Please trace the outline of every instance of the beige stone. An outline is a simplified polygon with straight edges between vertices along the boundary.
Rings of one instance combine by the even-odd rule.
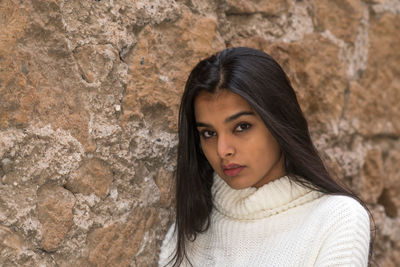
[[[77,171],[76,177],[69,180],[66,185],[67,189],[74,193],[79,193],[87,195],[93,193],[99,197],[103,199],[106,197],[109,191],[113,178],[112,172],[110,168],[107,163],[98,159],[93,158],[86,161],[81,165]]]
[[[400,209],[400,183],[399,185],[400,177],[400,164],[399,166],[400,158],[400,152],[396,150],[391,150],[386,157],[384,163],[384,184],[385,188],[384,193],[381,197],[379,202],[384,206],[387,214],[392,217],[397,217],[399,213]]]
[[[318,35],[314,34],[305,37],[303,41],[290,44],[282,43],[275,43],[263,49],[277,60],[282,66],[289,77],[295,90],[302,109],[305,114],[311,128],[315,130],[319,129],[329,128],[338,123],[342,115],[344,104],[344,95],[347,77],[345,73],[345,65],[339,60],[338,56],[339,50],[332,42]]]
[[[43,233],[43,237],[40,244],[41,248],[47,251],[55,251],[64,239],[73,224],[73,215],[72,210],[75,204],[75,199],[72,193],[62,187],[51,184],[45,184],[38,189],[37,196],[37,205],[36,209],[40,223],[42,224]]]
[[[175,190],[174,191],[175,185],[175,177],[173,173],[169,172],[167,172],[164,168],[160,168],[160,169],[157,174],[155,180],[155,182],[159,189],[161,193],[160,205],[165,208],[168,208],[172,206],[172,201],[174,196]]]
[[[3,27],[0,27],[0,66],[1,64],[0,79],[1,83],[0,90],[0,127],[8,127],[11,121],[12,123],[19,125],[26,123],[26,118],[18,113],[19,104],[12,91],[7,90],[7,88],[12,88],[20,93],[22,93],[18,88],[25,85],[25,76],[20,67],[12,58],[16,56],[15,49],[18,39],[22,37],[27,26],[28,17],[25,10],[19,8],[12,0],[0,1],[0,23]],[[9,74],[13,72],[13,76]]]
[[[9,227],[4,226],[0,224],[0,266],[54,266],[54,261],[48,255],[44,255],[36,250],[34,246],[26,240],[24,239],[22,235],[14,231]]]
[[[387,0],[363,0],[366,2],[374,4],[386,4],[387,2]]]
[[[227,13],[232,14],[243,14],[262,13],[268,15],[277,15],[281,12],[287,10],[288,6],[287,0],[270,0],[272,1],[264,0],[252,0],[248,1],[242,0],[225,0],[228,7]]]
[[[386,189],[387,188],[391,188],[400,187],[399,183],[400,179],[400,151],[395,148],[394,148],[388,152],[388,154],[385,158],[385,178],[384,180]]]
[[[350,88],[349,109],[349,118],[361,134],[369,136],[384,134],[400,136],[400,105],[398,105],[400,98],[400,49],[393,49],[400,46],[400,39],[391,36],[400,36],[400,21],[398,16],[389,14],[385,14],[381,17],[372,17],[370,22],[368,59],[366,71],[361,76],[360,81],[352,83]]]
[[[391,189],[384,188],[378,200],[378,203],[382,205],[384,207],[386,215],[392,218],[396,218],[398,215],[398,195],[396,189],[390,188]]]
[[[242,45],[264,50],[272,55],[288,73],[309,123],[312,136],[327,164],[342,181],[351,183],[352,188],[368,201],[376,221],[377,231],[375,244],[376,262],[381,266],[400,266],[399,178],[400,94],[399,14],[397,1],[377,0],[289,0],[192,0],[188,1],[130,0],[107,1],[1,0],[0,8],[0,266],[156,266],[161,243],[174,215],[174,173],[176,164],[177,124],[178,107],[188,74],[198,61],[226,47]]]
[[[128,221],[125,223],[116,223],[100,228],[94,229],[88,236],[88,241],[87,254],[78,261],[85,266],[129,266],[133,256],[140,248],[146,231],[154,223],[154,210],[145,211],[137,208],[129,217]]]
[[[234,40],[230,43],[230,47],[239,47],[241,46],[248,47],[260,50],[264,50],[265,52],[269,53],[268,49],[272,44],[274,42],[269,41],[264,38],[260,36],[251,36],[253,37],[245,38],[238,38]]]
[[[382,194],[384,174],[383,169],[382,153],[380,149],[374,148],[367,151],[364,161],[364,164],[361,171],[360,178],[355,181],[356,185],[354,185],[358,190],[363,200],[369,203],[377,203],[378,198]]]
[[[0,225],[0,241],[1,239],[0,248],[0,255],[2,254],[3,250],[9,249],[13,250],[18,254],[22,253],[22,250],[25,249],[26,244],[23,243],[25,243],[23,239],[17,234],[12,231],[8,228],[4,226]]]
[[[2,67],[2,71],[0,72],[0,76],[3,85],[8,83],[15,79],[20,79],[24,76],[22,70],[18,68],[12,59],[12,57],[7,57],[7,55],[13,54],[15,47],[19,38],[23,37],[25,28],[27,27],[28,20],[28,16],[26,10],[18,7],[13,0],[6,0],[0,2],[0,21],[2,26],[0,29],[0,55],[1,53],[0,62]],[[19,77],[12,77],[7,75],[6,68],[16,72],[16,73],[20,74]],[[1,90],[0,93],[6,93],[6,90]],[[4,120],[4,116],[0,116],[0,119]]]
[[[0,225],[0,266],[17,266],[18,262],[18,259],[22,258],[25,251],[29,249],[27,242],[23,240],[22,236],[18,234],[13,231],[8,227]]]
[[[123,125],[133,117],[140,117],[147,116],[148,107],[155,106],[159,114],[163,114],[163,118],[157,124],[166,125],[173,130],[176,126],[177,112],[180,95],[183,90],[186,78],[190,71],[199,60],[225,47],[216,29],[217,21],[212,17],[202,17],[194,15],[186,10],[183,13],[182,18],[168,28],[162,26],[146,26],[139,35],[139,41],[127,59],[130,68],[126,93],[123,102],[123,107],[124,113],[121,119]],[[190,55],[188,58],[184,55]]]
[[[360,27],[360,22],[363,12],[362,0],[313,0],[313,10],[315,13],[313,20],[315,27],[320,31],[329,30],[334,36],[347,42],[354,42],[357,35],[358,28]]]
[[[45,84],[36,95],[38,102],[33,105],[35,109],[35,113],[31,114],[27,114],[30,120],[32,115],[37,118],[42,118],[39,124],[45,124],[50,123],[55,128],[60,128],[69,131],[85,148],[89,152],[94,151],[95,145],[89,134],[89,115],[84,106],[78,92],[65,93],[65,89],[57,86],[52,86]]]
[[[118,55],[111,45],[88,45],[79,47],[74,51],[74,55],[78,63],[80,69],[82,73],[82,77],[89,83],[99,83],[103,82],[111,71],[114,65],[114,62],[118,60],[119,61]]]
[[[5,86],[0,87],[0,127],[28,127],[30,123],[35,122],[42,125],[51,124],[56,128],[68,129],[76,138],[80,140],[88,151],[93,151],[95,147],[88,134],[88,127],[89,117],[82,100],[82,91],[78,89],[79,81],[75,79],[75,67],[72,63],[72,54],[68,49],[68,45],[62,31],[61,15],[57,13],[60,7],[53,1],[36,1],[21,3],[17,1],[1,1],[5,8],[0,9],[5,15],[1,14],[2,23],[8,27],[0,29],[0,43],[1,65],[5,67],[0,73],[1,84]]]

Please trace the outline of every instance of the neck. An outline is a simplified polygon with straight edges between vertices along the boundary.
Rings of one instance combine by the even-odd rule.
[[[270,216],[288,209],[302,204],[312,200],[320,196],[322,194],[297,184],[290,180],[288,176],[284,176],[276,179],[258,188],[253,187],[237,190],[233,189],[221,178],[215,174],[214,177],[214,183],[212,189],[214,204],[216,211],[224,215],[235,219],[248,220],[257,219]]]

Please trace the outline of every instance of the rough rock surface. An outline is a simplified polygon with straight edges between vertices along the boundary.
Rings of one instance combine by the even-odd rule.
[[[43,233],[40,247],[49,252],[56,250],[60,244],[65,238],[65,236],[69,231],[73,223],[73,217],[72,210],[75,204],[75,197],[71,192],[57,185],[45,184],[38,189],[37,194],[37,215],[42,227],[42,231]]]
[[[107,163],[97,159],[91,159],[83,162],[82,166],[77,169],[76,177],[71,176],[67,183],[64,185],[67,189],[74,193],[79,193],[87,195],[93,193],[97,196],[103,199],[108,195],[110,186],[112,182],[112,173]]]
[[[179,101],[187,75],[197,61],[226,47],[244,45],[264,50],[278,60],[289,75],[310,125],[313,139],[330,169],[367,202],[376,222],[375,262],[384,267],[400,265],[400,88],[400,2],[396,0],[302,0],[217,0],[120,0],[67,1],[63,0],[1,0],[0,8],[0,266],[156,266],[160,244],[173,218],[174,190],[173,180],[177,140],[177,118]]]

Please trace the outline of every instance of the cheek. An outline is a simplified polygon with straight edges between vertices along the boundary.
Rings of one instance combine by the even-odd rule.
[[[263,131],[259,133],[258,137],[253,140],[263,140],[263,142],[253,142],[252,146],[254,150],[252,151],[257,151],[258,156],[262,159],[260,162],[270,161],[274,161],[278,158],[280,157],[281,152],[279,144],[277,142],[271,134],[267,132]]]
[[[267,143],[268,150],[268,154],[271,159],[271,160],[275,161],[279,159],[281,154],[281,150],[279,144],[274,140],[276,139],[269,139]]]
[[[213,146],[212,142],[210,141],[204,142],[206,141],[201,141],[201,147],[204,154],[207,159],[212,166],[216,160],[216,157],[217,155]]]

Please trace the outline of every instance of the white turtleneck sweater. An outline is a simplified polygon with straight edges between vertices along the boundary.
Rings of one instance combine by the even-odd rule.
[[[300,266],[367,266],[370,236],[369,216],[365,209],[355,200],[349,197],[334,195],[325,195],[304,187],[293,182],[286,176],[273,181],[259,188],[248,188],[240,190],[231,189],[220,177],[215,175],[212,190],[214,207],[211,214],[211,224],[207,231],[198,235],[195,241],[187,243],[187,252],[194,267],[223,266],[235,267],[244,266],[254,267],[261,266],[277,266],[281,267]],[[159,266],[164,266],[169,260],[175,249],[174,223],[169,230],[162,244],[159,262]],[[180,266],[189,266],[186,261]]]

